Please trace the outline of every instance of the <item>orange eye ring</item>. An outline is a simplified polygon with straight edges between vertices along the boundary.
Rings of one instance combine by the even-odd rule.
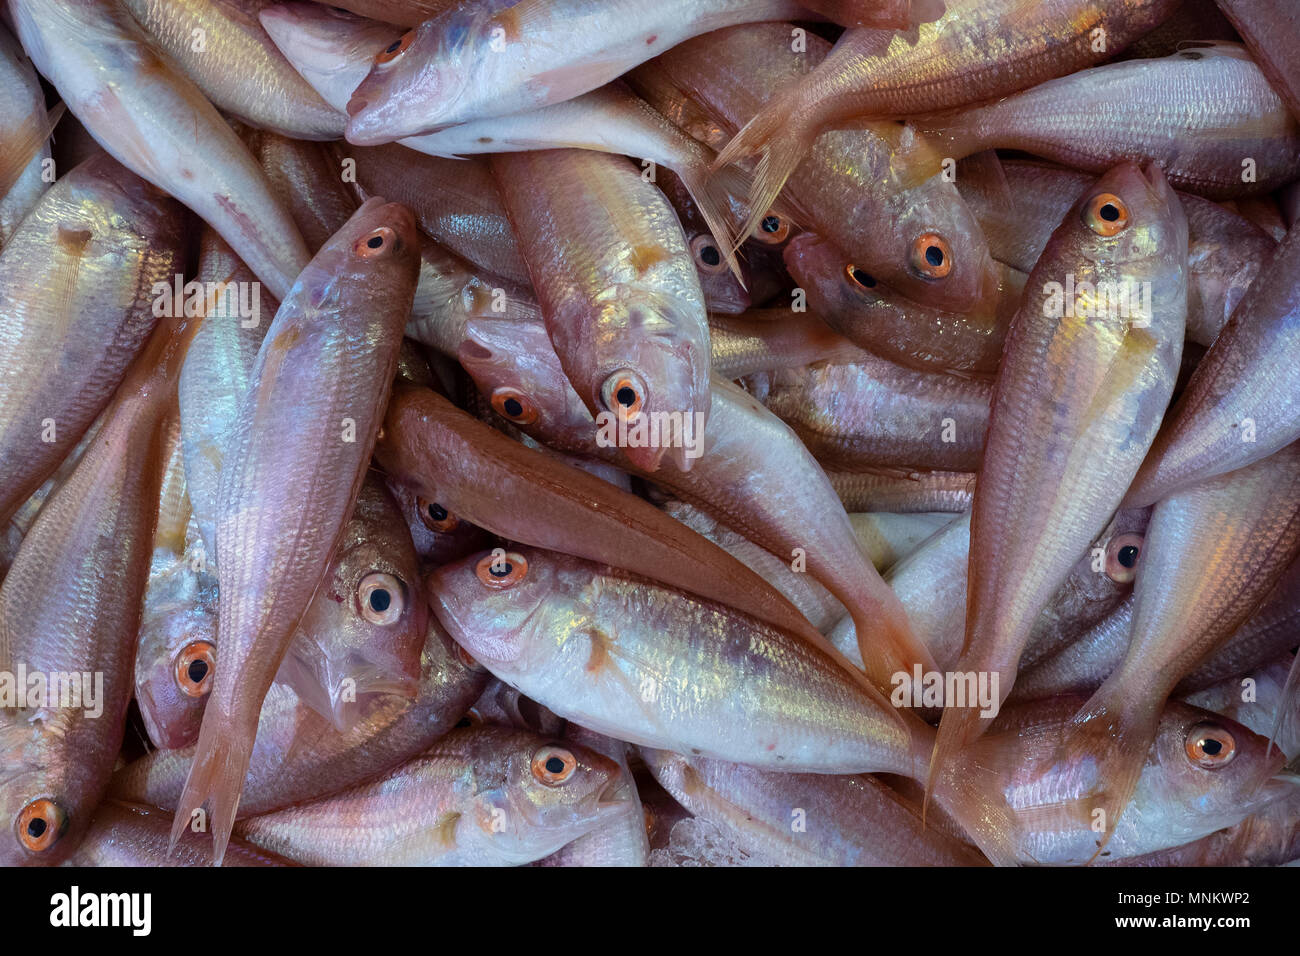
[[[1185,747],[1188,758],[1196,765],[1205,769],[1216,769],[1225,765],[1233,759],[1237,750],[1235,738],[1224,728],[1214,723],[1202,723],[1192,727],[1185,740]]]
[[[1144,536],[1136,533],[1128,533],[1114,536],[1107,544],[1105,562],[1105,573],[1113,581],[1119,584],[1129,584],[1135,579]]]
[[[371,623],[384,626],[395,624],[401,619],[405,609],[405,588],[396,577],[382,572],[371,572],[362,579],[357,589],[357,608],[362,617]]]
[[[750,238],[766,245],[778,245],[785,242],[790,236],[792,229],[790,221],[784,217],[770,211],[750,232]]]
[[[518,425],[527,425],[537,422],[539,412],[530,399],[517,389],[503,386],[496,389],[491,393],[490,402],[493,409],[503,417]]]
[[[18,841],[27,850],[34,853],[42,853],[50,849],[60,838],[66,828],[67,818],[63,810],[53,801],[46,798],[41,798],[31,802],[20,811],[15,824]]]
[[[495,551],[483,557],[476,565],[476,576],[485,586],[495,589],[507,589],[517,584],[527,576],[528,562],[523,556],[515,552],[510,552],[503,555]]]
[[[375,65],[381,65],[389,63],[401,57],[411,45],[415,36],[415,30],[411,30],[377,54],[374,61]]]
[[[437,502],[431,502],[422,497],[417,497],[417,505],[422,523],[432,531],[443,533],[449,532],[455,529],[459,523],[459,518]]]
[[[868,273],[850,263],[845,266],[845,275],[847,280],[851,285],[861,289],[874,289],[878,283],[876,279]]]
[[[541,748],[534,754],[531,763],[531,769],[534,777],[541,783],[550,787],[560,787],[571,778],[577,769],[577,759],[571,751],[561,747],[548,745]]]
[[[627,420],[633,419],[640,414],[646,399],[646,388],[638,373],[625,369],[615,372],[606,379],[602,386],[601,393],[602,401],[606,409]]]
[[[387,226],[381,226],[374,229],[356,241],[353,248],[356,255],[364,259],[374,259],[387,254],[397,246],[397,237],[395,232]]]
[[[177,656],[175,664],[175,680],[181,691],[188,696],[196,698],[205,696],[210,692],[215,675],[215,646],[207,641],[195,641],[182,649]]]
[[[911,262],[914,271],[923,278],[932,279],[942,279],[952,271],[952,257],[949,244],[944,238],[936,233],[926,233],[917,237],[913,244]]]
[[[482,666],[463,646],[458,643],[453,642],[454,652],[457,659],[467,668],[471,670],[479,671],[484,670]],[[475,709],[471,708],[471,713],[475,714],[479,718],[479,722],[482,722],[482,717]]]
[[[1118,196],[1110,193],[1100,193],[1090,199],[1083,208],[1083,222],[1096,234],[1105,237],[1113,237],[1128,228],[1130,218],[1128,207]]]
[[[722,254],[712,237],[706,233],[702,233],[694,238],[690,244],[691,253],[698,270],[709,275],[721,274],[728,271],[728,267]]]

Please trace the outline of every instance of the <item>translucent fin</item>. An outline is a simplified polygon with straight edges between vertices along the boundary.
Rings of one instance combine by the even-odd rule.
[[[6,154],[0,157],[0,196],[7,194],[41,150],[66,110],[65,103],[59,102],[42,120],[38,119],[25,123],[15,142],[11,143]]]
[[[677,173],[713,237],[719,249],[724,250],[725,261],[741,287],[745,287],[742,273],[735,254],[740,241],[729,232],[727,211],[731,206],[732,198],[744,199],[750,188],[749,178],[741,169],[730,167],[711,175],[710,170],[702,164],[692,166],[679,169]]]
[[[238,806],[249,764],[256,731],[256,720],[251,728],[230,728],[217,719],[213,710],[209,708],[202,725],[193,763],[177,805],[169,849],[170,853],[198,810],[206,803],[208,810],[206,826],[212,832],[214,865],[220,865],[234,826]]]

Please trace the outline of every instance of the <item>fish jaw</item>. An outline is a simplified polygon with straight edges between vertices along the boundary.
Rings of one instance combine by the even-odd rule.
[[[526,669],[529,663],[523,658],[530,642],[520,639],[519,635],[526,633],[534,614],[540,614],[551,590],[549,569],[528,565],[527,580],[508,589],[497,591],[483,583],[477,572],[480,565],[500,555],[493,551],[484,551],[435,570],[425,580],[433,615],[459,645],[471,656],[494,673],[508,674]],[[504,557],[508,561],[515,552],[507,552]]]

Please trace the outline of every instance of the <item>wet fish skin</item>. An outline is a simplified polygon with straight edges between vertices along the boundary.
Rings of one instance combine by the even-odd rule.
[[[1168,415],[1126,498],[1130,503],[1149,504],[1210,478],[1247,466],[1300,438],[1300,375],[1291,359],[1300,345],[1300,233],[1293,229],[1277,248],[1197,368],[1179,400]]]
[[[102,153],[64,175],[44,196],[0,254],[0,389],[0,469],[6,477],[0,489],[0,520],[6,520],[52,473],[105,406],[158,320],[154,312],[156,282],[170,286],[186,260],[185,215],[179,205]]]
[[[628,764],[629,745],[573,724],[566,731],[566,738],[605,756],[619,765],[620,772],[618,785],[613,798],[630,805],[627,812],[618,815],[563,847],[555,853],[537,862],[537,866],[582,867],[647,867],[650,848],[645,817],[634,779]]]
[[[39,513],[0,589],[0,671],[72,675],[78,683],[76,698],[64,683],[53,700],[23,699],[24,706],[0,710],[0,818],[14,822],[0,845],[0,861],[6,865],[57,864],[78,844],[107,785],[120,747],[132,686],[131,676],[141,604],[148,574],[163,464],[163,423],[174,402],[175,381],[193,324],[183,319],[159,327],[121,385],[98,433],[68,480]]]
[[[930,472],[915,472],[902,476],[881,473],[861,472],[855,473],[826,470],[828,479],[849,513],[876,511],[892,513],[939,512],[956,514],[969,510],[976,476],[970,473]]]
[[[31,210],[49,185],[43,174],[43,164],[51,155],[48,138],[50,120],[46,110],[44,95],[34,68],[21,48],[5,27],[0,26],[0,92],[0,127],[4,132],[0,144],[0,153],[4,158],[0,163],[0,249],[8,242],[26,214]]]
[[[1183,343],[1186,311],[1186,220],[1174,193],[1158,167],[1123,164],[1110,171],[1081,196],[1056,231],[1027,282],[1024,301],[1012,322],[992,402],[987,441],[972,510],[966,637],[958,671],[999,674],[999,693],[1005,698],[1012,691],[1019,661],[1038,615],[1115,511],[1150,444],[1172,393]],[[1093,296],[1086,311],[1071,300],[1070,316],[1052,306],[1051,283],[1114,283],[1116,288],[1145,288],[1151,295],[1129,305]],[[946,708],[939,732],[934,767],[940,768],[987,724],[973,708]],[[1116,230],[1103,216],[1107,207],[1125,224]]]
[[[222,470],[216,506],[216,560],[219,584],[220,664],[204,716],[193,768],[177,813],[179,827],[207,800],[218,861],[230,830],[257,730],[258,711],[296,627],[327,569],[364,478],[395,368],[404,325],[415,290],[419,251],[414,220],[406,208],[374,199],[365,203],[304,269],[266,332]]]
[[[202,92],[161,57],[128,12],[113,0],[13,0],[9,6],[20,39],[40,72],[55,85],[69,109],[105,149],[135,173],[174,196],[216,229],[277,298],[282,298],[311,257],[289,215],[272,196],[256,162]]]
[[[491,551],[439,569],[429,579],[434,614],[465,649],[493,673],[558,714],[598,732],[635,744],[747,763],[767,769],[829,773],[880,771],[917,775],[929,755],[930,733],[926,726],[900,712],[824,650],[727,608],[579,558],[523,547],[505,554],[505,588],[486,570],[494,558]],[[762,685],[761,695],[744,690]]]
[[[550,740],[529,732],[482,726],[452,731],[419,756],[379,779],[322,799],[241,822],[239,834],[252,843],[310,865],[417,865],[421,866],[518,865],[546,856],[611,818],[631,813],[631,803],[611,801],[621,772],[616,763],[594,751],[568,741]],[[565,766],[566,778],[552,782],[546,766],[552,759]]]
[[[124,5],[157,44],[203,92],[213,105],[253,125],[302,140],[328,140],[342,138],[347,116],[326,103],[291,67],[258,22],[258,12],[269,0],[124,0]]]
[[[1300,40],[1300,16],[1294,8],[1251,0],[1219,0],[1218,5],[1220,9],[1242,37],[1252,57],[1260,66],[1274,88],[1286,103],[1293,117],[1300,121],[1300,69],[1295,60],[1294,51]]]
[[[459,6],[461,0],[344,0],[332,6],[355,15],[401,26],[413,27],[446,11]]]
[[[988,238],[993,258],[1021,270],[1031,270],[1055,227],[1090,181],[1088,174],[1031,161],[1009,159],[988,164],[989,153],[958,164],[958,183]],[[1276,242],[1258,227],[1222,205],[1182,191],[1178,196],[1188,220],[1189,238],[1187,339],[1201,345],[1210,346],[1276,247]]]
[[[1266,193],[1300,175],[1300,126],[1240,45],[1222,43],[1185,50],[1161,59],[1121,61],[1056,79],[985,107],[912,119],[930,141],[938,140],[935,156],[960,157],[992,147],[1023,150],[1097,174],[1122,161],[1158,163],[1174,185],[1213,200]],[[1243,157],[1250,157],[1256,165],[1243,167]],[[921,177],[930,168],[922,161]]]
[[[753,857],[772,865],[815,866],[975,866],[988,865],[976,850],[923,825],[919,815],[873,775],[863,774],[849,776],[768,772],[740,764],[641,748],[641,754],[660,784],[696,816],[713,822],[733,834],[738,845]],[[792,821],[803,821],[804,829],[792,827]]]
[[[173,817],[160,809],[106,800],[95,811],[93,821],[80,846],[62,865],[78,867],[195,867],[212,865],[211,848],[204,836],[186,831],[174,848],[169,845]],[[292,862],[235,838],[230,843],[223,861],[225,867],[296,866]]]
[[[341,169],[327,145],[287,138],[270,131],[254,131],[252,138],[255,155],[262,166],[272,191],[291,215],[300,231],[312,256],[347,222],[360,203],[343,183]]]
[[[801,7],[785,0],[673,0],[650,7],[622,0],[592,6],[579,0],[495,0],[473,7],[462,7],[424,22],[401,41],[405,45],[379,58],[348,104],[348,141],[367,146],[431,131],[468,120],[511,113],[567,100],[596,88],[688,38],[739,23],[797,18]]]
[[[421,681],[414,701],[390,695],[376,696],[366,703],[364,715],[344,734],[302,702],[290,687],[277,682],[271,685],[259,718],[258,733],[238,810],[240,818],[268,812],[325,795],[381,775],[423,751],[456,724],[481,694],[490,676],[484,668],[468,661],[439,624],[430,617],[421,659]],[[180,750],[155,750],[120,769],[109,786],[111,798],[174,810],[178,804],[195,751],[193,744]]]

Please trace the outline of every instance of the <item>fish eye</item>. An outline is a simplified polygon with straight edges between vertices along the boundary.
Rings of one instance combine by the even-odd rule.
[[[417,497],[417,506],[422,523],[432,531],[443,533],[451,531],[457,527],[459,523],[457,516],[451,513],[443,506],[436,502],[431,502],[422,497]]]
[[[1120,584],[1130,583],[1135,579],[1137,566],[1145,536],[1135,533],[1127,533],[1113,537],[1107,545],[1105,563],[1105,573],[1114,582]]]
[[[397,246],[397,238],[395,232],[387,226],[379,226],[356,241],[353,247],[355,254],[365,259],[377,258],[386,254]]]
[[[494,390],[490,398],[491,407],[499,414],[518,425],[527,425],[536,422],[538,418],[538,410],[532,401],[519,390],[507,387],[501,387]]]
[[[646,398],[646,387],[638,374],[626,369],[615,372],[606,379],[602,386],[601,393],[602,401],[606,409],[625,419],[635,418],[643,408]]]
[[[707,274],[721,274],[728,270],[720,251],[711,236],[707,234],[702,234],[697,236],[692,240],[690,245],[692,256],[699,270]]]
[[[877,285],[877,281],[873,276],[850,263],[845,268],[845,275],[848,281],[853,285],[863,289],[869,289],[873,288]]]
[[[471,707],[454,726],[457,728],[469,728],[482,725],[486,722],[477,707]]]
[[[577,760],[573,753],[566,749],[554,746],[544,746],[534,754],[531,763],[532,773],[537,780],[545,785],[553,787],[562,785],[572,777],[577,767]]]
[[[922,277],[930,279],[940,279],[946,277],[952,270],[952,261],[950,247],[943,237],[935,233],[924,233],[914,241],[911,256],[912,268]]]
[[[769,212],[755,227],[752,231],[750,237],[765,245],[779,245],[788,239],[792,230],[789,220],[777,214]]]
[[[380,65],[389,63],[401,57],[412,44],[416,30],[410,30],[376,55],[375,64]]]
[[[1105,237],[1112,237],[1126,229],[1129,223],[1129,210],[1125,203],[1116,195],[1109,193],[1100,193],[1089,200],[1083,210],[1083,221],[1095,234]]]
[[[1202,723],[1193,727],[1186,737],[1185,748],[1189,759],[1196,765],[1206,769],[1216,769],[1230,762],[1236,754],[1236,743],[1232,734],[1222,727],[1211,723]]]
[[[497,551],[483,557],[476,566],[476,575],[483,584],[493,589],[506,589],[514,586],[526,577],[528,565],[527,560],[520,554],[513,552],[502,555]]]
[[[28,850],[34,853],[41,853],[50,849],[61,837],[66,827],[67,817],[63,810],[53,801],[45,798],[41,798],[31,802],[20,811],[16,821],[16,831],[19,842]]]
[[[365,620],[378,625],[388,625],[396,623],[402,616],[405,606],[404,587],[396,577],[382,572],[371,572],[362,579],[357,590],[357,600],[360,613]]]
[[[215,646],[207,641],[195,641],[184,647],[177,655],[174,672],[176,683],[183,693],[191,697],[202,697],[210,692],[215,670]]]

